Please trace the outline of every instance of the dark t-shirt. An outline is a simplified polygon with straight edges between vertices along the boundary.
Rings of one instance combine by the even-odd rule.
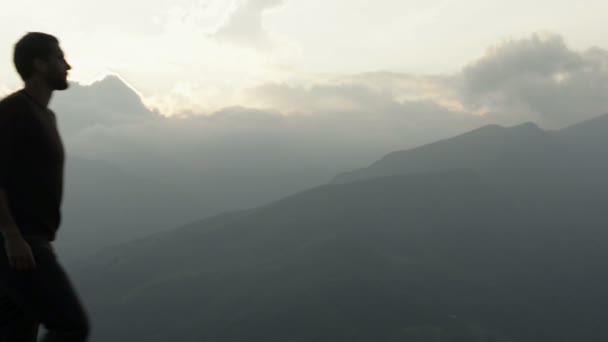
[[[0,188],[6,192],[10,211],[23,236],[39,236],[54,241],[61,218],[60,208],[63,190],[64,150],[57,128],[55,115],[52,111],[41,106],[22,90],[9,95],[0,102]]]

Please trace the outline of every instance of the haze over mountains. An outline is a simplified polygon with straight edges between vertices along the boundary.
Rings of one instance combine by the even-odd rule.
[[[545,131],[530,123],[513,127],[487,126],[456,137],[405,151],[391,153],[367,168],[339,176],[335,181],[254,209],[224,214],[102,251],[76,272],[78,281],[98,323],[95,341],[126,341],[143,335],[150,341],[184,340],[251,341],[399,341],[403,340],[438,341],[606,341],[603,323],[608,273],[603,265],[608,255],[608,222],[604,208],[608,195],[605,179],[606,163],[597,162],[607,149],[608,115],[559,131]]]
[[[335,113],[324,116],[290,115],[243,108],[228,108],[209,116],[195,116],[180,118],[166,118],[146,108],[139,96],[116,76],[110,76],[89,86],[73,85],[69,92],[58,93],[53,103],[68,152],[64,221],[57,244],[61,253],[71,262],[106,246],[172,228],[190,221],[226,211],[249,208],[276,200],[282,197],[331,180],[336,174],[369,162],[385,151],[446,134],[453,134],[475,126],[484,119],[465,116],[427,123],[428,133],[417,132],[412,124],[396,117],[386,122],[371,118],[366,114]],[[414,133],[402,136],[394,134],[399,127]]]

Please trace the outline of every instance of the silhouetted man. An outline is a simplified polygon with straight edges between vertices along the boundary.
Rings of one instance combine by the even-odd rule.
[[[86,341],[89,331],[88,318],[66,274],[57,259],[50,241],[54,241],[60,221],[60,207],[63,189],[64,149],[57,129],[55,114],[47,107],[53,91],[68,89],[67,73],[71,68],[67,62],[56,38],[45,33],[27,33],[14,47],[14,63],[19,74],[25,83],[25,87],[0,101],[0,324],[0,342],[36,342],[39,323],[48,330],[41,341],[50,342]]]

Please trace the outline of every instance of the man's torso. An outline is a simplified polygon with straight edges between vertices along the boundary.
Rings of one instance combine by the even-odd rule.
[[[60,208],[63,192],[64,150],[57,128],[55,115],[49,110],[38,104],[22,90],[8,96],[0,102],[0,134],[10,134],[10,148],[9,157],[1,159],[4,165],[0,165],[6,178],[4,186],[8,199],[9,208],[23,235],[30,236],[43,236],[53,241],[61,219]],[[6,153],[5,149],[0,149],[1,153]]]

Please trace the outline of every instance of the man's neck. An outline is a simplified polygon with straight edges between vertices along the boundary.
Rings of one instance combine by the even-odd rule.
[[[40,105],[45,108],[47,108],[49,104],[53,90],[46,84],[33,79],[34,80],[29,80],[25,82],[24,91]]]

